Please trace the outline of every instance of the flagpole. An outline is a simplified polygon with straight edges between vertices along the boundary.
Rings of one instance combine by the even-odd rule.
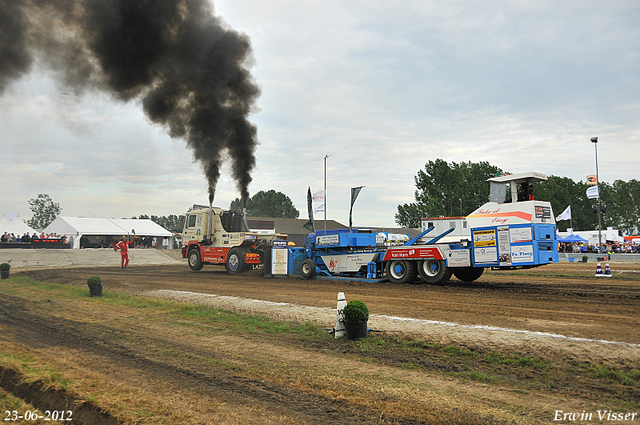
[[[571,230],[571,234],[573,234],[573,230],[575,229],[573,229],[572,218],[572,213],[571,213],[570,214],[570,220]],[[570,206],[569,204],[569,211],[571,212],[571,204]]]
[[[598,232],[599,240],[598,253],[602,253],[601,220],[601,202],[599,192],[599,177],[598,164],[597,147],[598,137],[591,138],[591,142],[594,143],[595,153],[596,177],[596,185],[598,192],[597,204],[598,222]]]
[[[572,231],[571,229],[571,234],[573,234],[573,229],[574,231],[572,223],[572,216],[571,214],[570,221],[571,227]]]
[[[325,234],[324,232],[325,236],[327,232],[327,170],[326,166],[327,162],[327,158],[332,154],[329,153],[325,155],[324,160],[324,228]]]

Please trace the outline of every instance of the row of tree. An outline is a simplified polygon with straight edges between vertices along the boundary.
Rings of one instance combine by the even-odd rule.
[[[275,218],[279,217],[288,218],[298,218],[299,213],[292,201],[288,196],[280,192],[273,190],[267,191],[259,191],[247,200],[247,216],[260,217],[270,217]],[[177,233],[181,233],[184,225],[185,215],[154,216],[141,215],[133,218],[142,219],[150,219],[167,230]],[[237,198],[230,204],[230,210],[241,212],[243,209],[241,200]]]
[[[427,163],[415,176],[415,202],[398,205],[395,220],[398,226],[420,228],[422,218],[445,216],[465,216],[489,200],[489,186],[486,179],[505,173],[501,169],[486,162],[474,162],[448,163],[440,158]],[[592,211],[596,201],[587,198],[586,191],[589,186],[584,182],[551,175],[546,182],[534,183],[535,198],[550,202],[556,215],[560,214],[567,206],[571,206],[572,220],[558,222],[558,229],[563,231],[572,224],[575,230],[591,230],[597,228],[597,215]],[[601,201],[606,205],[606,213],[602,215],[602,227],[611,226],[629,234],[637,233],[640,220],[640,181],[633,179],[629,181],[616,180],[611,184],[601,181],[599,185]],[[270,190],[258,192],[246,201],[247,215],[255,217],[271,217],[298,218],[299,212],[289,197],[283,193]],[[61,207],[45,194],[39,194],[36,198],[28,201],[34,217],[26,222],[35,229],[43,229],[61,213]],[[140,215],[138,219],[150,219],[171,232],[182,232],[185,215],[154,216]],[[237,197],[230,205],[230,210],[243,211],[242,201]]]
[[[415,177],[415,202],[406,204],[398,205],[395,220],[398,225],[408,227],[420,227],[422,218],[445,216],[466,216],[489,200],[489,186],[486,180],[497,175],[504,174],[503,170],[486,162],[473,163],[469,162],[449,163],[441,159],[427,162],[424,169],[419,171]],[[558,221],[558,230],[563,231],[573,223],[574,230],[592,230],[597,228],[597,216],[593,211],[596,200],[587,198],[586,191],[589,186],[583,181],[576,182],[569,178],[550,175],[546,182],[534,183],[534,198],[550,202],[555,214],[559,215],[567,206],[571,205],[572,221]],[[602,228],[610,226],[629,234],[637,233],[640,220],[640,181],[633,179],[627,182],[617,179],[612,185],[605,182],[599,183],[601,201],[606,205],[606,214],[602,214]]]
[[[247,200],[247,215],[255,217],[271,217],[298,218],[299,212],[295,207],[291,199],[286,195],[281,192],[277,192],[274,190],[260,191]],[[34,229],[44,229],[59,216],[62,210],[59,204],[54,202],[48,194],[40,194],[36,197],[28,201],[33,215],[31,219],[27,221],[27,224]],[[177,233],[182,232],[185,215],[176,215],[172,214],[167,216],[145,215],[141,215],[137,217],[131,217],[134,219],[150,219],[169,231]],[[230,209],[234,211],[242,211],[243,208],[241,200],[237,198],[230,204]]]
[[[153,215],[149,216],[145,215],[141,215],[137,217],[131,217],[134,219],[149,219],[162,227],[167,230],[174,233],[182,233],[185,217],[185,215],[176,215],[172,214],[167,216],[157,216]]]

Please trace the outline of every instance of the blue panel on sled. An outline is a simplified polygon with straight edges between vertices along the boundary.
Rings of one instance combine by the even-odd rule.
[[[555,233],[556,228],[554,224],[534,223],[503,226],[490,226],[471,229],[472,233],[472,260],[475,267],[509,267],[532,266],[540,265],[558,261],[557,243]]]

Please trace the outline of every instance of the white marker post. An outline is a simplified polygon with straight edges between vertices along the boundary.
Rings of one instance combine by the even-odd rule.
[[[343,310],[347,303],[345,296],[343,292],[339,292],[337,302],[337,316],[335,328],[334,327],[335,338],[340,338],[346,336],[346,329],[344,323],[344,317]]]

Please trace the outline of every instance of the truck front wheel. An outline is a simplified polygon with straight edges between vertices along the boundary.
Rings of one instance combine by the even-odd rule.
[[[238,274],[243,272],[245,268],[245,253],[241,249],[237,248],[233,248],[228,251],[226,262],[225,266],[229,274]]]
[[[191,250],[188,256],[188,263],[191,270],[197,271],[202,269],[203,268],[203,264],[201,258],[200,252],[198,249],[195,249]]]
[[[450,279],[452,273],[450,269],[447,268],[444,260],[424,260],[419,263],[419,272],[422,279],[426,284],[443,285]]]
[[[417,275],[416,264],[414,261],[394,260],[386,263],[385,268],[385,272],[390,282],[402,284],[407,283],[411,283],[416,280]]]
[[[472,282],[480,278],[483,273],[484,268],[480,267],[465,267],[463,268],[455,268],[453,272],[454,276],[458,279],[464,282]]]
[[[300,270],[301,274],[303,277],[308,279],[313,278],[316,274],[316,265],[314,261],[310,259],[305,259],[301,264]]]

